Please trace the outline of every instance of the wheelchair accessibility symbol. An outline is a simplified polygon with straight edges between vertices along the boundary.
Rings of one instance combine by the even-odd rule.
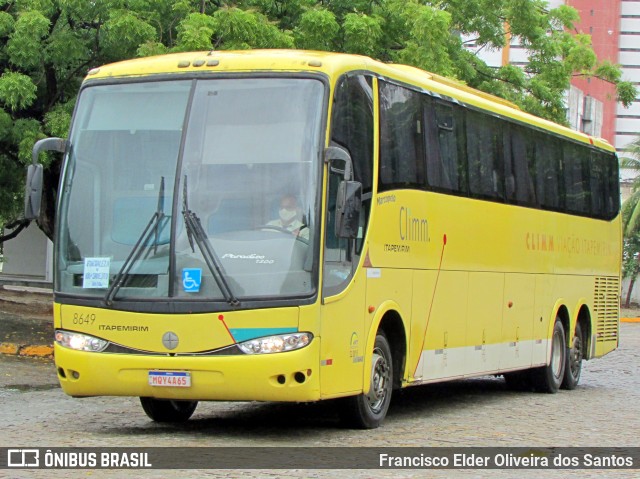
[[[202,278],[202,269],[196,268],[186,268],[182,270],[182,278],[183,290],[188,293],[196,293],[200,291],[200,289]]]

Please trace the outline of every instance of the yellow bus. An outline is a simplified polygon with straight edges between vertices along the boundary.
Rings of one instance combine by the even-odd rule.
[[[55,247],[55,360],[62,389],[73,397],[105,395],[140,397],[144,412],[156,422],[187,421],[200,400],[314,401],[338,398],[344,418],[355,427],[377,428],[385,417],[393,390],[409,386],[484,375],[504,375],[508,385],[550,392],[577,387],[583,361],[601,356],[618,347],[621,241],[617,158],[609,144],[525,113],[505,101],[412,67],[384,64],[362,56],[301,51],[216,51],[175,54],[127,61],[90,70],[81,88],[68,139],[45,139],[36,144],[28,178],[26,216],[37,214],[41,171],[35,163],[40,151],[63,151]]]

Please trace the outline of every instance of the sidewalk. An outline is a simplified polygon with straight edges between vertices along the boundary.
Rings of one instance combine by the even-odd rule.
[[[44,288],[17,286],[0,285],[0,354],[8,354],[33,357],[48,358],[53,358],[53,298],[51,290]]]
[[[631,309],[627,309],[623,308],[620,309],[620,322],[625,322],[640,323],[640,308],[632,307]]]

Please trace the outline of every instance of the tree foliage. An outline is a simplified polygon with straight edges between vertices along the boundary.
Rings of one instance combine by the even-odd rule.
[[[619,101],[629,105],[637,93],[632,84],[622,81],[619,66],[598,62],[591,47],[589,35],[576,35],[572,26],[578,19],[577,11],[565,6],[549,10],[544,0],[219,0],[0,0],[0,225],[20,217],[24,168],[30,160],[30,150],[35,140],[47,136],[66,136],[78,89],[87,69],[126,58],[182,51],[210,49],[297,48],[365,54],[385,62],[401,62],[455,78],[472,86],[504,97],[537,115],[564,122],[563,95],[574,75],[597,76],[617,84]],[[518,37],[532,60],[524,69],[508,65],[501,68],[491,68],[465,46],[470,40],[482,51],[505,46],[507,34]],[[60,160],[52,155],[45,158],[47,193],[44,203],[49,218],[52,214]],[[52,229],[44,214],[38,225],[50,236]]]
[[[640,176],[636,174],[636,178],[632,184],[631,195],[622,205],[623,250],[623,277],[631,279],[627,292],[624,306],[629,307],[632,291],[637,278],[640,273]],[[625,155],[621,160],[621,165],[623,168],[635,171],[636,173],[640,172],[640,135],[626,148]]]

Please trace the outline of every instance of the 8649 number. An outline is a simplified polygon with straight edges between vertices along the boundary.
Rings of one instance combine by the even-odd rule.
[[[72,324],[83,325],[93,325],[96,319],[96,313],[74,313],[72,319]]]

